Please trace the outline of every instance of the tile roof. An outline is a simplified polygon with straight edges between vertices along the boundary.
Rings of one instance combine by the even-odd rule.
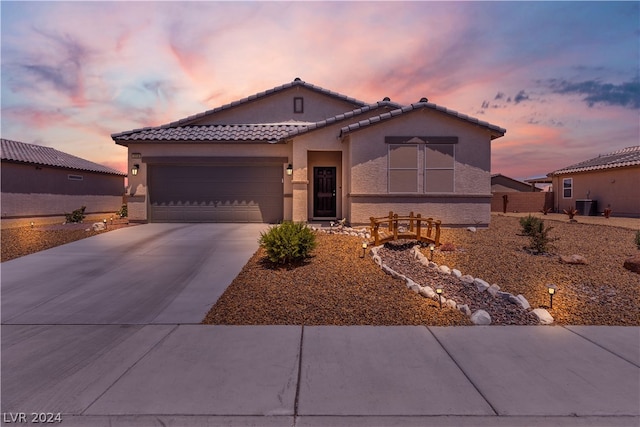
[[[172,122],[162,126],[173,127],[187,124],[208,115],[232,108],[267,96],[284,90],[292,87],[299,86],[333,97],[339,100],[345,101],[361,107],[367,105],[367,103],[345,95],[332,91],[323,88],[306,82],[298,78],[293,81],[273,88],[221,106],[213,109]]]
[[[0,139],[0,154],[3,161],[34,164],[39,165],[56,167],[115,175],[126,176],[126,174],[116,170],[69,154],[62,152],[50,147],[42,146],[4,139]]]
[[[340,133],[340,137],[346,134],[363,128],[368,126],[388,120],[405,113],[422,108],[426,108],[442,112],[451,116],[488,129],[493,132],[492,139],[502,136],[506,133],[506,129],[501,128],[497,126],[457,112],[435,104],[421,101],[392,111],[351,124],[342,128]]]
[[[401,108],[401,105],[390,101],[380,101],[375,103],[363,106],[363,107],[314,123],[312,123],[307,126],[292,130],[286,137],[291,137],[322,128],[329,125],[337,123],[344,120],[350,119],[361,114],[383,107],[389,107],[395,109]]]
[[[174,127],[167,127],[163,126],[152,128],[148,128],[112,135],[113,139],[118,143],[129,141],[180,141],[203,142],[216,141],[220,142],[235,141],[248,141],[276,143],[282,140],[290,133],[306,127],[312,123],[304,122],[290,122],[288,123],[250,124],[216,125],[189,125]]]
[[[606,154],[554,171],[549,175],[558,175],[579,172],[608,169],[620,167],[635,166],[640,166],[640,146],[632,146]]]

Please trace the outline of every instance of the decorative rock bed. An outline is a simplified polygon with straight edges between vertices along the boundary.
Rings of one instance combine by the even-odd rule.
[[[392,252],[407,252],[407,243],[398,243],[372,247],[370,252],[375,263],[379,265],[382,270],[393,277],[403,280],[407,287],[423,297],[437,301],[441,299],[442,306],[460,310],[467,315],[475,325],[501,324],[553,324],[553,318],[543,307],[532,310],[529,303],[523,295],[513,295],[507,292],[500,291],[500,287],[495,284],[491,285],[482,279],[463,274],[458,270],[452,269],[445,265],[439,265],[429,260],[420,250],[421,246],[417,245],[411,247],[409,251],[411,263],[401,259],[392,260]],[[448,298],[436,293],[434,287],[443,287]],[[493,319],[488,311],[501,312],[500,319]],[[393,268],[388,264],[394,264]],[[491,306],[492,310],[486,307]]]

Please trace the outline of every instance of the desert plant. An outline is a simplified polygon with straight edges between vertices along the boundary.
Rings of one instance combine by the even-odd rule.
[[[534,225],[529,235],[530,237],[530,243],[529,248],[535,253],[542,254],[548,252],[551,246],[552,242],[557,240],[560,238],[553,238],[549,236],[549,231],[555,228],[550,226],[544,227],[544,221],[540,220],[536,225]]]
[[[84,213],[87,207],[83,206],[79,209],[75,209],[72,213],[65,213],[65,218],[67,223],[79,223],[83,221],[86,216]]]
[[[530,214],[526,217],[522,217],[519,221],[522,228],[522,233],[525,235],[530,236],[535,228],[541,223],[543,222],[541,219]]]
[[[637,247],[640,251],[640,230],[636,231],[636,232],[634,240]]]
[[[570,220],[573,220],[575,215],[579,213],[578,212],[572,205],[569,209],[563,209],[563,212],[568,215]]]
[[[316,246],[315,234],[307,225],[300,223],[295,223],[290,221],[286,221],[281,224],[270,228],[267,232],[261,233],[259,240],[260,246],[264,248],[267,254],[267,257],[271,262],[281,264],[288,264],[309,257],[311,252]]]
[[[120,218],[124,218],[128,217],[128,208],[127,204],[122,204],[121,209],[115,213]]]
[[[612,209],[609,207],[608,207],[604,209],[603,213],[604,217],[608,219],[610,216],[612,212]]]
[[[553,210],[553,209],[549,207],[544,207],[543,205],[543,208],[539,211],[545,215],[546,215]]]

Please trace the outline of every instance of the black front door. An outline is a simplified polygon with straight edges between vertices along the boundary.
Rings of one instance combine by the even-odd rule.
[[[314,205],[313,209],[314,213],[314,217],[325,217],[336,218],[336,167],[314,167]]]

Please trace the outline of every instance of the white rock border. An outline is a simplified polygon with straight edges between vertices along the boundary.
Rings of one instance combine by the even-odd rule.
[[[438,271],[444,274],[452,275],[468,286],[474,285],[480,293],[486,291],[496,298],[499,297],[519,305],[525,310],[530,310],[531,306],[524,296],[520,294],[516,296],[506,292],[500,291],[500,287],[496,284],[491,285],[487,282],[479,278],[475,278],[469,275],[463,275],[458,269],[452,269],[445,265],[440,265],[428,260],[424,254],[420,251],[420,245],[416,245],[410,250],[415,260],[424,266]],[[370,254],[374,262],[381,267],[383,271],[393,277],[404,281],[407,287],[423,297],[438,301],[439,297],[431,286],[423,286],[406,276],[393,270],[384,263],[378,252],[382,245],[370,248]],[[472,312],[467,304],[458,304],[452,299],[447,299],[442,296],[442,306],[447,306],[461,311],[466,314],[475,325],[489,325],[492,321],[489,314],[484,310],[480,309]],[[553,323],[554,319],[546,309],[539,308],[529,311],[538,317],[540,325],[548,325]]]

